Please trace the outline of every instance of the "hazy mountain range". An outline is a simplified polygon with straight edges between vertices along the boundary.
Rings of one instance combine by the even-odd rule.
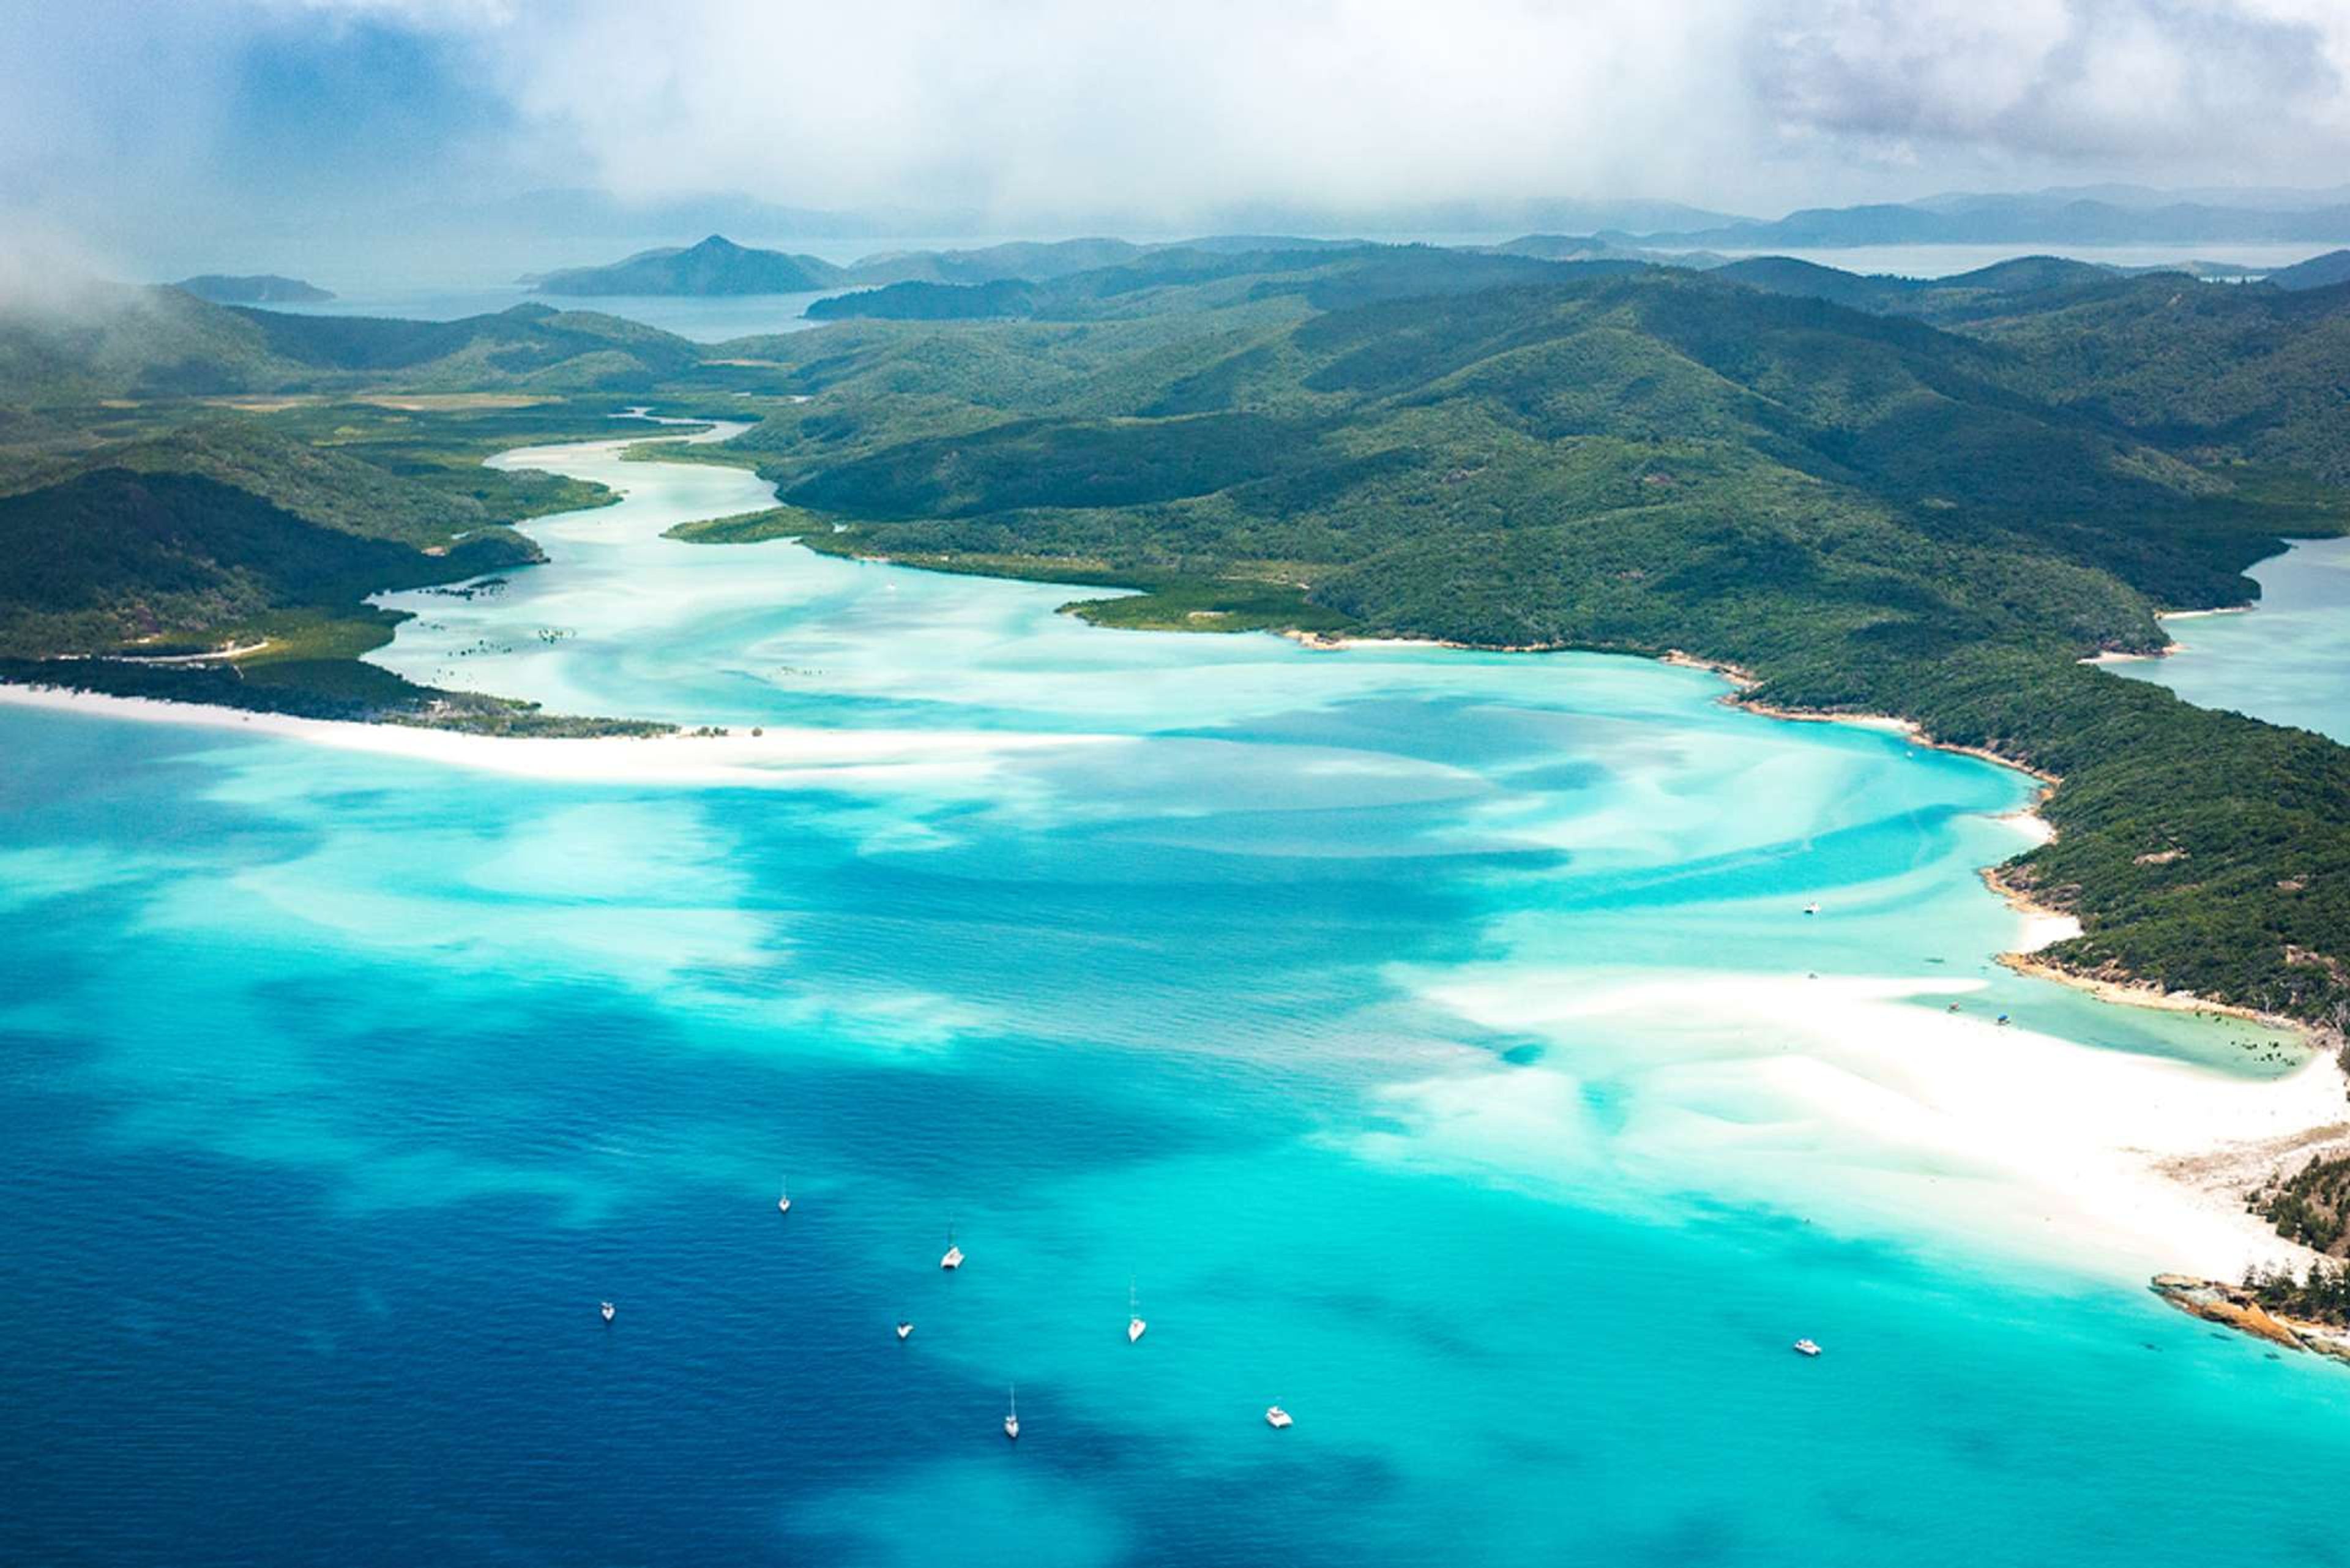
[[[562,269],[520,279],[542,294],[579,297],[637,296],[722,296],[797,293],[906,284],[974,286],[1017,280],[1035,282],[1123,265],[1154,254],[1175,251],[1229,255],[1274,249],[1291,251],[1344,248],[1345,242],[1231,234],[1155,245],[1100,237],[1046,242],[1017,241],[968,250],[916,250],[879,253],[842,266],[816,256],[741,245],[717,234],[691,246],[645,250],[608,265]]]
[[[2350,240],[2350,199],[2323,200],[2341,193],[2307,192],[2308,202],[2292,206],[2178,200],[2143,201],[2138,193],[2125,201],[2052,192],[2020,195],[1950,195],[1925,202],[1802,210],[1772,222],[1742,221],[1700,228],[1604,237],[1631,239],[1650,246],[1745,250],[1900,244],[2070,244],[2337,242]]]

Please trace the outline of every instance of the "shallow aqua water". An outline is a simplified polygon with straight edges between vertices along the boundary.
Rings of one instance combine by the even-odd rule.
[[[2241,711],[2278,723],[2307,728],[2350,743],[2350,538],[2298,543],[2248,572],[2262,587],[2261,597],[2251,612],[2175,618],[2167,627],[2179,646],[2164,659],[2112,664],[2115,673],[2161,683],[2199,705]]]
[[[2247,1563],[2345,1561],[2314,1494],[2350,1455],[2350,1382],[2168,1313],[2107,1262],[1994,1248],[1937,1184],[2016,1204],[1996,1175],[1795,1110],[1679,1006],[1523,1029],[1477,1025],[1458,993],[1570,999],[1636,974],[1693,995],[1709,975],[1936,976],[1968,1005],[2125,1054],[2236,1062],[2228,1031],[2096,1004],[1993,967],[2016,924],[1971,872],[2014,848],[2018,776],[1867,730],[1775,723],[1722,707],[1710,676],[1638,662],[1101,633],[1051,612],[1071,591],[659,540],[667,522],[757,504],[756,483],[729,470],[629,467],[630,506],[542,526],[556,563],[476,598],[422,594],[388,662],[567,708],[708,722],[1109,737],[816,789],[534,781],[216,731],[0,710],[0,929],[14,976],[0,1002],[0,1561],[664,1563],[2112,1563],[2209,1540]],[[1765,1064],[1801,1043],[1766,1013],[1737,1024],[1734,1050]],[[1024,1428],[1014,1449],[996,1427],[1014,1379]],[[1152,1327],[1125,1344],[1129,1279]],[[950,1225],[972,1262],[939,1272]]]

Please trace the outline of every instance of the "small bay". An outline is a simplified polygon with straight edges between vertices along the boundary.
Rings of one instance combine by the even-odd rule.
[[[2350,742],[2350,538],[2297,542],[2247,573],[2262,587],[2261,597],[2251,610],[2168,618],[2166,625],[2179,647],[2161,659],[2114,663],[2116,673],[2161,683],[2198,705],[2242,711],[2272,722],[2309,729]]]

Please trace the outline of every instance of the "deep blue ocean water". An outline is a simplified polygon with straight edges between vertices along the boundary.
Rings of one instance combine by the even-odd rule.
[[[1539,659],[1097,632],[1052,612],[1069,591],[659,540],[676,516],[740,510],[742,473],[567,458],[630,485],[630,505],[542,527],[556,563],[474,599],[422,594],[388,662],[577,710],[962,736],[933,759],[807,781],[531,778],[224,730],[0,709],[0,1532],[5,1563],[2105,1563],[2210,1549],[2245,1564],[2350,1562],[2324,1499],[2350,1453],[2350,1375],[2211,1331],[2147,1297],[2136,1240],[2109,1255],[2033,1176],[1962,1140],[1918,1147],[1901,1113],[1909,1021],[1988,1051],[2038,1048],[1981,1020],[2008,1010],[2067,1061],[2202,1075],[2216,1093],[2268,1074],[2236,1027],[2106,1007],[1991,965],[2017,925],[1971,870],[2013,851],[2027,780],[1881,732],[1736,713],[1706,674],[1599,657]],[[1808,995],[1874,1023],[1841,1044],[1807,1033]],[[1125,1342],[1130,1281],[1150,1330]],[[1024,1436],[998,1427],[1016,1381]]]

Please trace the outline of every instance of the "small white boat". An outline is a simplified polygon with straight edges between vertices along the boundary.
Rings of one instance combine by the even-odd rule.
[[[1268,1407],[1265,1414],[1265,1418],[1269,1426],[1276,1429],[1284,1429],[1293,1426],[1293,1420],[1289,1413],[1276,1404]]]
[[[1016,1410],[1016,1385],[1011,1386],[1009,1409],[1003,1423],[1003,1430],[1008,1439],[1016,1440],[1020,1435],[1020,1425]]]
[[[954,1241],[952,1227],[950,1227],[950,1246],[941,1258],[940,1266],[942,1270],[951,1272],[959,1269],[964,1262],[964,1253]]]
[[[781,1186],[777,1206],[778,1213],[788,1214],[792,1207],[792,1202],[788,1196],[787,1184]]]
[[[913,1331],[913,1324],[909,1321],[901,1320],[895,1326],[896,1337],[901,1342],[906,1341]]]
[[[602,1320],[607,1323],[612,1322],[616,1315],[616,1309],[614,1303],[608,1301],[605,1301],[600,1303],[599,1311]]]
[[[1803,912],[1806,917],[1818,915],[1821,911],[1821,906],[1816,902],[1811,902],[1804,906]]]
[[[1129,1319],[1127,1334],[1129,1344],[1138,1342],[1147,1331],[1147,1323],[1139,1314],[1134,1284],[1130,1279],[1129,1289]]]
[[[1820,1345],[1814,1341],[1806,1337],[1796,1340],[1793,1347],[1795,1352],[1807,1357],[1818,1357],[1822,1353]]]

